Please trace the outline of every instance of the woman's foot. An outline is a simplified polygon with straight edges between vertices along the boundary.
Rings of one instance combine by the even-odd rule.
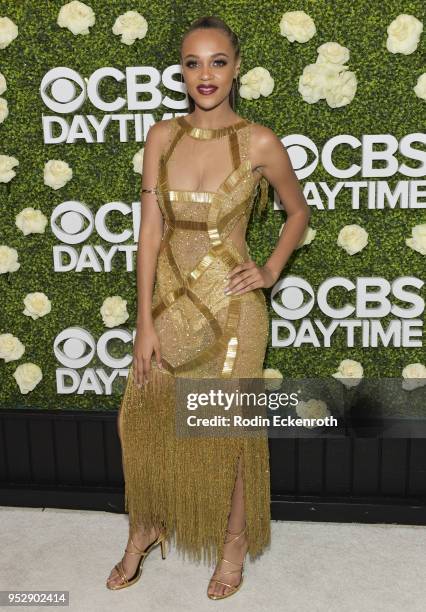
[[[135,547],[135,546],[140,550],[144,550],[157,538],[160,533],[160,529],[152,527],[151,529],[143,531],[139,530],[134,532],[131,536],[135,545],[134,547],[129,536],[126,548],[132,552],[138,552]],[[129,580],[132,578],[135,573],[142,555],[136,554],[130,554],[126,551],[121,561],[124,571]],[[123,583],[123,580],[114,566],[107,580],[107,584],[109,587],[119,585]]]
[[[226,595],[233,590],[229,587],[215,581],[213,577],[234,587],[238,587],[241,581],[242,575],[242,566],[248,547],[247,537],[245,532],[236,539],[236,534],[242,532],[240,531],[231,533],[227,531],[223,551],[223,558],[232,563],[227,563],[222,560],[217,564],[214,572],[209,584],[208,591],[208,595],[213,595],[217,596]],[[233,573],[225,573],[223,572],[232,572]]]

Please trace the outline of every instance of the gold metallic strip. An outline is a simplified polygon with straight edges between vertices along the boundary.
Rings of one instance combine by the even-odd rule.
[[[245,214],[251,199],[251,194],[249,197],[228,213],[222,217],[218,223],[218,228],[221,234],[223,229],[227,224],[229,220],[234,218],[238,219]]]
[[[183,134],[183,130],[181,129],[177,129],[175,134],[168,149],[163,155],[165,164],[166,164],[174,150],[178,142]],[[177,126],[175,125],[171,125],[172,129]]]
[[[180,287],[173,291],[169,292],[163,297],[162,297],[160,302],[153,308],[152,313],[153,318],[155,318],[174,303],[177,299],[177,298],[186,293],[186,289],[184,286],[180,286]]]
[[[249,171],[251,175],[251,164],[249,160],[246,160],[241,163],[239,167],[234,170],[228,177],[221,186],[220,191],[228,195],[232,193],[233,191],[244,177],[248,175]]]
[[[235,132],[231,132],[229,135],[228,142],[230,150],[233,168],[236,169],[241,165],[241,161],[239,147],[239,143],[238,134]]]
[[[188,297],[199,310],[209,323],[217,340],[222,335],[222,330],[217,320],[209,309],[191,289],[187,288],[186,293]]]
[[[185,202],[192,202],[211,203],[216,192],[200,192],[185,190],[169,190],[168,193],[168,197],[170,201]]]
[[[195,282],[204,272],[211,264],[215,259],[210,250],[202,259],[192,271],[188,274],[187,279],[187,283],[189,286],[194,284]]]
[[[238,338],[235,336],[233,336],[229,339],[228,344],[227,351],[222,371],[222,377],[227,377],[231,376],[236,357],[237,353],[238,345]]]
[[[174,372],[182,372],[202,365],[216,356],[222,350],[227,349],[222,371],[222,375],[227,377],[231,375],[236,355],[237,345],[234,341],[230,342],[231,338],[235,337],[240,311],[240,303],[239,296],[231,296],[228,311],[228,318],[223,335],[213,344],[206,348],[202,352],[192,359],[174,368]]]
[[[228,340],[227,350],[222,370],[222,377],[227,377],[231,376],[235,362],[238,348],[238,339],[236,334],[240,316],[241,304],[240,296],[234,295],[231,296],[226,327],[226,334],[229,339]]]
[[[202,222],[189,220],[176,220],[173,227],[175,228],[193,230],[201,230],[206,231],[207,226],[206,222]]]
[[[196,138],[207,139],[215,138],[219,138],[227,135],[246,126],[249,122],[245,119],[244,119],[230,126],[222,128],[199,128],[192,126],[187,122],[183,116],[179,116],[174,118],[183,130]]]

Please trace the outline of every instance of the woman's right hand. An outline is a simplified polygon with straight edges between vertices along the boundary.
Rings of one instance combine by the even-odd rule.
[[[160,350],[160,344],[158,336],[153,325],[150,325],[137,327],[133,353],[133,368],[134,380],[139,387],[150,379],[148,378],[151,368],[151,358],[154,351],[157,365],[162,368]]]

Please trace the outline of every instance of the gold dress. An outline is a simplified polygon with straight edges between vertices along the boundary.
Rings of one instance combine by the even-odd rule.
[[[225,275],[237,265],[249,259],[245,237],[247,225],[257,196],[260,192],[259,211],[266,205],[268,182],[257,170],[253,171],[248,155],[252,124],[246,118],[224,128],[211,129],[194,127],[182,116],[169,119],[169,141],[161,156],[158,171],[157,198],[164,220],[164,232],[157,262],[152,304],[154,326],[159,337],[163,369],[158,367],[153,354],[149,381],[140,387],[135,385],[131,365],[120,407],[119,421],[125,489],[125,509],[129,514],[130,527],[163,525],[174,540],[177,551],[197,561],[218,561],[221,557],[239,458],[241,456],[249,557],[254,560],[270,543],[270,484],[268,438],[264,431],[254,436],[177,436],[175,426],[175,386],[177,378],[262,378],[269,324],[266,301],[261,288],[238,295],[224,293]],[[209,190],[190,190],[190,183],[199,182],[197,168]]]

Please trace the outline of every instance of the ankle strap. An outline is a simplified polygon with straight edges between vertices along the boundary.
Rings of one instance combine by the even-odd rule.
[[[225,543],[231,543],[235,541],[240,537],[243,535],[247,528],[247,525],[245,525],[245,527],[239,533],[235,533],[231,532],[227,529],[226,528],[226,532],[230,535],[236,536],[228,542]]]

